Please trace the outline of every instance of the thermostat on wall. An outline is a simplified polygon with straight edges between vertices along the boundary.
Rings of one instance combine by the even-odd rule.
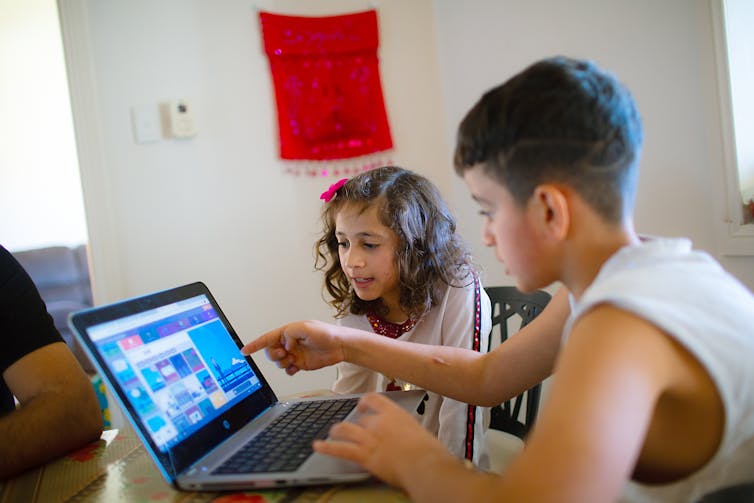
[[[166,129],[169,136],[176,138],[188,138],[196,135],[196,131],[194,123],[192,109],[190,103],[186,100],[181,99],[164,103],[163,107]]]

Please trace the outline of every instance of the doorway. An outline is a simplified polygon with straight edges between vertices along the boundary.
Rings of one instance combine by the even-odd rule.
[[[12,251],[25,250],[54,245],[76,246],[87,243],[88,238],[71,109],[56,0],[0,0],[3,14],[0,18],[0,102],[0,212],[0,244]]]

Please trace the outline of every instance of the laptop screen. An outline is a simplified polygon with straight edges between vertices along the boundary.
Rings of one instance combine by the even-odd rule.
[[[121,318],[87,327],[87,332],[97,351],[130,402],[132,408],[146,427],[153,442],[160,450],[165,451],[186,438],[261,387],[262,383],[240,351],[207,296],[202,294]]]

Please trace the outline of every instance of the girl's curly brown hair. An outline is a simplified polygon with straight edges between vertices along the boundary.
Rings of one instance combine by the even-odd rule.
[[[411,319],[418,320],[440,301],[444,285],[460,287],[463,281],[469,281],[472,268],[470,254],[464,242],[456,232],[456,222],[436,187],[423,176],[398,167],[388,166],[365,172],[348,180],[336,193],[334,199],[324,205],[322,212],[322,235],[315,245],[315,269],[324,271],[323,298],[325,289],[333,299],[327,302],[336,309],[338,319],[348,312],[359,315],[371,311],[384,316],[386,308],[380,299],[365,302],[356,296],[346,275],[341,268],[335,231],[335,217],[345,204],[359,204],[363,210],[376,204],[381,223],[392,230],[399,237],[396,252],[400,284],[400,305]]]

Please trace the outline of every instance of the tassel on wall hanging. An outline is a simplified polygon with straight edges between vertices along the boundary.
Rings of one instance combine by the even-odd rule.
[[[328,176],[348,174],[391,163],[385,154],[393,147],[381,86],[377,52],[379,41],[376,10],[326,17],[305,17],[281,15],[264,12],[259,13],[265,51],[269,60],[277,108],[280,157],[291,162],[287,168],[290,173]]]

